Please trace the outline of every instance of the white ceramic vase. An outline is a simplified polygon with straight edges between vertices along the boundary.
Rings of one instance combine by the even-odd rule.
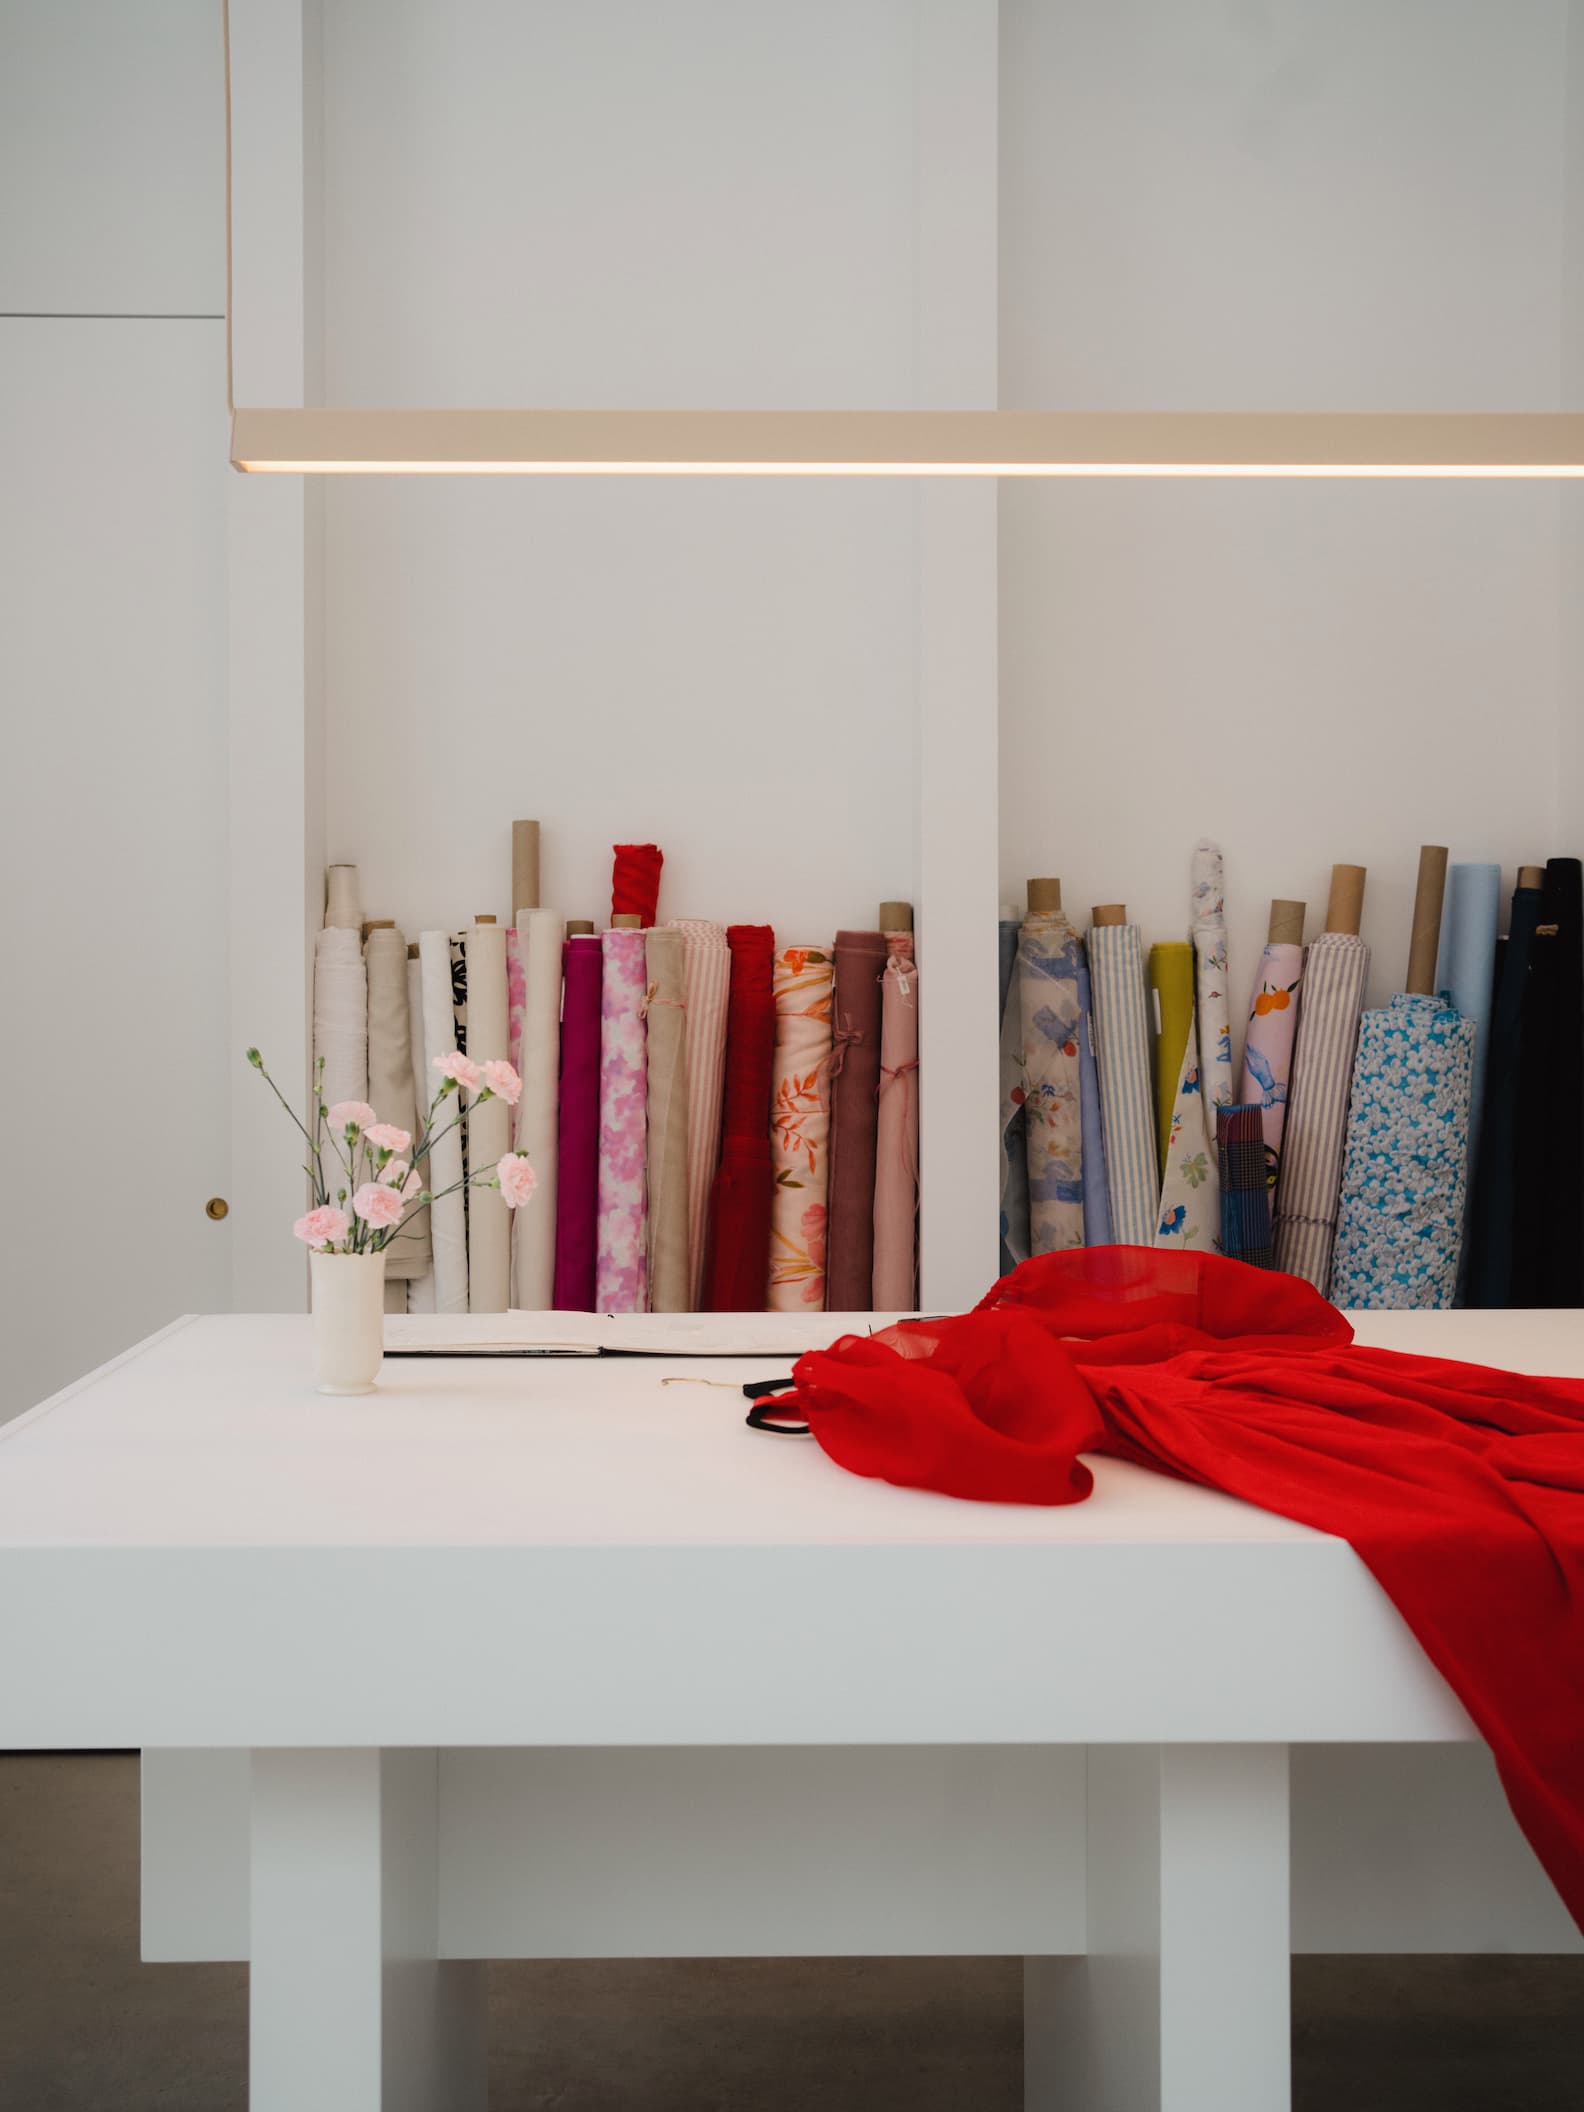
[[[310,1255],[315,1364],[319,1392],[334,1395],[359,1395],[373,1392],[382,1361],[385,1260],[384,1253],[352,1254],[316,1251]]]

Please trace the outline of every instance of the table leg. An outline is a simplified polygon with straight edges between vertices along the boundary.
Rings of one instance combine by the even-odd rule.
[[[436,1754],[427,1750],[288,1750],[254,1750],[251,1763],[250,2105],[253,2112],[483,2112],[485,2101],[485,1998],[481,1963],[437,1960]]]
[[[1287,1748],[1277,1745],[1092,1748],[1088,1758],[1087,1957],[1027,1960],[1025,1970],[1025,2083],[1027,2112],[1288,2112],[1291,2103]]]

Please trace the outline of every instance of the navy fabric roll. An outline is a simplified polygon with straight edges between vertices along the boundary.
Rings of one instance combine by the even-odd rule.
[[[1515,1304],[1568,1309],[1584,1303],[1584,1215],[1579,1204],[1584,1177],[1584,869],[1575,858],[1548,860],[1523,1033]]]
[[[1251,1103],[1221,1107],[1217,1112],[1217,1150],[1220,1178],[1222,1243],[1226,1256],[1260,1267],[1275,1268],[1264,1130],[1263,1108]]]
[[[1466,1301],[1471,1308],[1505,1308],[1528,1300],[1518,1295],[1515,1242],[1519,1169],[1520,1107],[1523,1082],[1523,1030],[1543,898],[1541,889],[1517,888],[1512,897],[1509,936],[1499,949],[1495,994],[1490,1021],[1483,1116],[1472,1207],[1468,1219]]]
[[[1023,1100],[1024,1082],[1021,999],[1017,978],[1017,960],[1021,919],[1000,919],[998,927],[1000,1005],[1001,1174],[999,1268],[1003,1276],[1031,1256],[1030,1209]]]

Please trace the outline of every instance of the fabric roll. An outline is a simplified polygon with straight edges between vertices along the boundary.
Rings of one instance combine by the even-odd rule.
[[[1093,1044],[1091,978],[1082,941],[1077,947],[1077,969],[1079,1016],[1080,1105],[1084,1178],[1083,1203],[1083,1233],[1085,1246],[1102,1246],[1112,1243],[1111,1217],[1104,1159],[1103,1125],[1098,1076]]]
[[[1187,979],[1190,1013],[1182,1039],[1168,1130],[1154,1244],[1158,1247],[1220,1251],[1223,1235],[1217,1114],[1233,1100],[1222,853],[1215,844],[1203,839],[1195,848],[1191,864],[1189,957],[1165,951],[1152,968],[1157,972],[1163,1027],[1170,1015],[1174,1037]]]
[[[1151,1074],[1150,1012],[1141,934],[1137,925],[1093,925],[1086,940],[1093,1002],[1093,1022],[1113,1242],[1150,1247],[1157,1231],[1160,1178]]]
[[[770,1123],[771,1160],[774,1171],[767,1304],[770,1311],[819,1310],[825,1302],[832,1025],[833,959],[827,948],[797,946],[779,950],[773,966],[775,1036]]]
[[[1031,1242],[1028,1164],[1024,1107],[1025,1081],[1023,1061],[1022,994],[1016,968],[1021,918],[1000,919],[998,930],[1000,1000],[1000,1269],[1003,1276],[1031,1255]]]
[[[870,1307],[878,1311],[912,1311],[917,1309],[919,1170],[919,970],[910,952],[911,934],[890,934],[881,992],[881,1032],[874,1207],[874,1261]]]
[[[391,926],[371,929],[364,948],[368,995],[369,1102],[382,1122],[396,1125],[416,1138],[419,1132],[415,1099],[405,935],[398,928]],[[430,1266],[430,1239],[427,1212],[413,1212],[386,1249],[386,1281],[401,1281],[424,1275]]]
[[[647,1004],[646,1066],[649,1305],[655,1313],[690,1311],[688,1227],[688,1079],[685,992],[685,941],[680,931],[656,928],[646,934]]]
[[[1220,1246],[1228,1257],[1262,1268],[1275,1268],[1263,1112],[1259,1104],[1222,1106],[1217,1112],[1218,1185],[1221,1220]]]
[[[1267,1177],[1273,1187],[1278,1179],[1291,1073],[1294,1040],[1299,1017],[1304,958],[1303,948],[1296,943],[1268,941],[1263,950],[1251,998],[1245,1041],[1242,1086],[1242,1101],[1261,1106],[1267,1157]]]
[[[464,1197],[460,1185],[464,1175],[463,1134],[459,1096],[451,1095],[437,1109],[429,1164],[419,1167],[427,1187],[436,1198],[429,1211],[434,1271],[434,1308],[442,1314],[468,1311],[468,1272]],[[422,987],[423,1031],[431,1101],[440,1080],[433,1066],[436,1058],[453,1050],[455,1041],[451,940],[444,931],[424,931],[419,937],[419,963]]]
[[[566,940],[562,952],[564,993],[561,1022],[553,1304],[558,1311],[595,1310],[598,1201],[599,1117],[603,957],[600,937],[580,934]]]
[[[874,1199],[878,1122],[882,981],[887,954],[886,939],[879,931],[842,931],[837,932],[833,947],[832,1054],[829,1072],[831,1101],[826,1272],[826,1305],[835,1312],[869,1309],[873,1280]]]
[[[1474,1118],[1470,1138],[1470,1174],[1476,1166],[1494,991],[1496,949],[1500,917],[1500,867],[1495,864],[1454,863],[1448,870],[1435,986],[1476,1029],[1470,1091]]]
[[[1370,962],[1369,947],[1355,934],[1325,932],[1309,944],[1304,969],[1303,1004],[1294,1047],[1279,1183],[1275,1195],[1274,1247],[1277,1267],[1306,1280],[1324,1295],[1328,1291],[1343,1167],[1350,1091]]]
[[[775,1036],[775,1006],[773,988],[774,934],[769,926],[731,925],[726,932],[731,963],[719,1163],[711,1197],[707,1248],[704,1308],[713,1311],[761,1310],[770,1263],[771,1196],[774,1180],[769,1129]]]
[[[1031,1249],[1037,1255],[1084,1244],[1084,1184],[1079,1027],[1078,941],[1072,925],[1061,911],[1032,911],[1024,917],[1020,930],[1016,982],[1020,994],[1026,1159],[1028,1171]]]
[[[1515,1273],[1523,1027],[1543,898],[1543,889],[1517,887],[1512,896],[1508,937],[1500,946],[1490,1024],[1479,1145],[1471,1187],[1471,1202],[1465,1238],[1465,1298],[1470,1307],[1496,1309],[1525,1304]]]
[[[603,969],[601,1010],[595,1310],[610,1313],[644,1312],[648,1306],[646,1144],[646,1002],[647,980],[645,937],[641,929],[608,930],[602,937]]]
[[[453,1004],[453,1039],[451,1044],[459,1053],[468,1054],[467,954],[465,933],[451,934],[449,942]]]
[[[655,924],[663,854],[654,843],[613,846],[612,916],[635,915],[641,919],[641,928],[647,928]]]
[[[1579,860],[1558,858],[1547,862],[1523,1031],[1523,1127],[1520,1134],[1518,1304],[1567,1309],[1584,1303],[1584,1215],[1579,1206],[1584,1175],[1584,911]]]
[[[1182,1080],[1190,1072],[1197,1081],[1194,993],[1195,958],[1192,946],[1184,942],[1161,942],[1151,945],[1149,956],[1149,980],[1155,1015],[1155,1094],[1156,1140],[1159,1170],[1164,1176],[1167,1153],[1177,1116]]]
[[[415,1112],[415,1147],[420,1141],[434,1090],[425,1050],[423,1012],[422,968],[416,950],[410,947],[405,965],[409,1016],[409,1041],[412,1057],[412,1089]],[[435,1285],[429,1210],[422,1212],[426,1248],[423,1272],[408,1281],[408,1311],[435,1311]],[[428,1166],[418,1165],[420,1178],[428,1186]]]
[[[1388,1007],[1363,1012],[1353,1078],[1331,1286],[1332,1301],[1351,1309],[1430,1309],[1450,1306],[1455,1292],[1464,1221],[1473,1024],[1436,997],[1399,993]]]
[[[495,1096],[487,1100],[469,1095],[467,1113],[469,1310],[489,1314],[508,1310],[511,1294],[510,1213],[501,1191],[486,1185],[497,1162],[511,1148],[512,1116],[507,1102]],[[480,1063],[506,1059],[508,1031],[505,931],[500,925],[474,924],[464,936],[470,1059]]]
[[[323,923],[326,928],[347,928],[361,932],[364,919],[362,903],[359,868],[353,864],[335,864],[326,869],[326,902]]]
[[[316,1080],[326,1106],[349,1100],[368,1100],[367,981],[359,932],[347,926],[324,928],[316,935],[313,988],[313,1037]]]
[[[1195,990],[1198,1044],[1203,1092],[1211,1123],[1218,1108],[1232,1105],[1237,1097],[1232,1047],[1223,853],[1217,844],[1203,839],[1195,847],[1192,860],[1192,940],[1195,951]]]
[[[506,928],[506,962],[508,1018],[508,1041],[507,1060],[521,1076],[522,1066],[521,1056],[524,1013],[526,1002],[526,943],[516,925]]]
[[[710,1193],[719,1159],[731,959],[724,926],[703,920],[675,919],[667,927],[683,934],[686,1023],[688,1166],[689,1310],[702,1307]]]
[[[513,1124],[512,1147],[528,1154],[536,1176],[536,1189],[528,1205],[511,1213],[512,1304],[520,1310],[546,1310],[554,1304],[557,1227],[559,1082],[562,984],[563,920],[554,909],[519,909],[515,929],[507,932],[508,948],[517,954],[522,987],[516,1067],[523,1085]]]

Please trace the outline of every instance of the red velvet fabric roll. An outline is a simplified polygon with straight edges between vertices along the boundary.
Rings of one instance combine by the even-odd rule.
[[[712,1311],[763,1310],[768,1279],[773,1175],[769,1129],[775,1020],[772,980],[775,933],[767,926],[730,925],[726,931],[731,960],[720,1159],[711,1195],[704,1307]]]
[[[831,1064],[826,1309],[839,1312],[870,1310],[872,1296],[875,1185],[882,998],[881,981],[887,957],[886,938],[879,931],[837,931],[834,943],[833,1055]]]
[[[644,929],[651,928],[657,921],[658,894],[664,853],[654,844],[614,845],[612,916],[637,915]]]

